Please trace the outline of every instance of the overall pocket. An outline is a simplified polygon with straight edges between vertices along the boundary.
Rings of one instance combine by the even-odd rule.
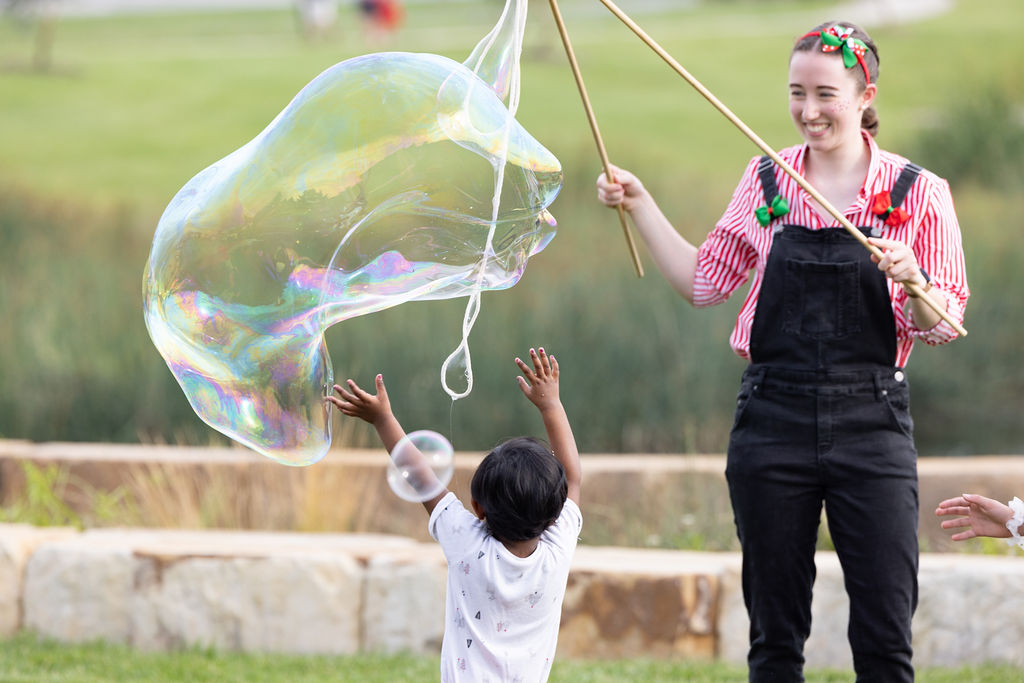
[[[913,439],[914,424],[910,411],[909,400],[910,402],[909,391],[906,386],[903,386],[887,390],[884,399],[889,414],[896,426],[902,434],[910,439]]]
[[[740,425],[742,419],[750,402],[759,388],[759,383],[763,379],[759,376],[744,376],[737,394],[735,414],[731,432],[734,432]]]
[[[788,333],[815,340],[837,339],[856,334],[861,330],[859,314],[861,304],[860,265],[857,261],[848,261],[829,263],[787,259],[785,263],[785,278],[783,296],[783,330]]]

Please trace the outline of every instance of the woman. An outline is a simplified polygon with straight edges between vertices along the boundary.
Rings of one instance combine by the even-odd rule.
[[[743,556],[743,589],[750,620],[749,680],[802,681],[803,645],[809,633],[816,537],[823,503],[851,602],[849,634],[858,680],[911,681],[911,620],[917,599],[917,474],[905,366],[916,338],[936,345],[955,339],[957,331],[902,285],[914,283],[959,322],[968,297],[960,232],[947,182],[875,145],[878,50],[869,36],[853,24],[828,22],[796,41],[789,63],[789,109],[803,143],[779,153],[885,254],[877,260],[820,205],[766,157],[751,160],[721,220],[699,248],[678,235],[636,175],[616,168],[614,184],[602,175],[597,182],[599,200],[609,206],[624,205],[663,275],[684,298],[697,307],[721,303],[749,279],[751,283],[729,342],[736,353],[750,361],[742,380],[728,452],[726,474]]]

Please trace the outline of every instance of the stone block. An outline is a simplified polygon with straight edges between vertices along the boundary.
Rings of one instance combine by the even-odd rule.
[[[132,614],[133,646],[148,650],[170,650],[194,646],[236,651],[349,654],[359,651],[359,617],[361,602],[361,570],[354,558],[340,553],[267,555],[254,557],[166,555],[157,556],[136,553],[139,564],[136,571]]]
[[[848,642],[849,600],[846,592],[842,570],[838,557],[834,552],[817,552],[815,557],[817,576],[814,584],[811,612],[812,617],[811,632],[804,649],[807,667],[852,670],[852,654]]]
[[[708,660],[715,658],[720,575],[734,559],[731,554],[609,548],[578,547],[570,574],[563,609],[558,651],[559,656],[609,658],[644,657],[694,657]]]
[[[84,533],[74,538],[41,544],[32,555],[26,566],[23,600],[24,626],[42,636],[66,642],[78,643],[99,640],[126,645],[131,643],[131,620],[133,585],[137,562],[128,548],[115,548],[91,545],[84,538]]]
[[[1024,666],[1024,621],[1021,616],[1024,609],[1021,587],[1024,583],[1024,557],[927,554],[922,556],[919,573],[919,603],[914,620],[914,655],[917,666],[961,666],[965,664],[991,662]]]
[[[366,565],[364,584],[362,617],[363,631],[363,647],[365,651],[389,653],[403,652],[439,654],[443,637],[447,566],[440,546],[433,542],[405,550],[384,551],[373,556]]]
[[[87,531],[71,539],[42,544],[27,564],[25,596],[25,625],[41,634],[71,643],[100,639],[150,649],[170,649],[192,645],[255,651],[350,653],[360,651],[363,567],[378,553],[416,546],[410,539],[372,534],[299,534],[263,532],[103,529]]]
[[[22,618],[22,598],[25,569],[29,558],[38,546],[44,542],[76,535],[76,529],[64,527],[36,527],[20,524],[0,524],[0,638],[13,635],[21,628]]]
[[[361,622],[364,567],[376,554],[416,546],[410,539],[377,534],[333,534],[227,531],[195,531],[96,530],[95,536],[118,535],[130,544],[140,564],[136,576],[134,622],[137,646],[148,649],[169,649],[187,645],[212,646],[228,650],[345,654],[361,651]]]
[[[736,554],[736,560],[734,564],[725,568],[719,578],[717,653],[719,658],[730,663],[745,664],[749,643],[749,620],[746,610],[742,592],[742,569],[740,556]]]

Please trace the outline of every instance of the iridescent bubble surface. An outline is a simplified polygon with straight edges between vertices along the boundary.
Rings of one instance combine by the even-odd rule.
[[[334,382],[332,365],[322,333],[335,323],[411,301],[469,296],[475,319],[480,291],[510,288],[522,275],[529,257],[543,249],[554,235],[554,221],[547,209],[562,186],[559,161],[511,117],[515,110],[501,99],[518,90],[518,58],[522,29],[509,30],[508,22],[525,20],[525,0],[510,0],[499,24],[472,54],[473,68],[438,55],[393,52],[365,55],[332,66],[307,85],[254,140],[197,174],[174,196],[159,222],[144,277],[144,313],[149,333],[198,415],[215,429],[281,463],[304,466],[322,458],[331,442],[331,416],[324,398]]]
[[[429,430],[420,430],[409,433],[399,441],[391,451],[386,475],[388,484],[396,495],[404,500],[412,502],[425,502],[440,494],[451,480],[454,472],[453,446],[442,434]]]

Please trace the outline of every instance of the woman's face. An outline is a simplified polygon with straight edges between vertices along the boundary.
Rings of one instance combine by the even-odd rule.
[[[789,71],[789,103],[791,116],[799,132],[811,149],[817,152],[827,152],[853,145],[861,145],[861,125],[862,112],[874,99],[876,87],[870,83],[862,92],[852,70],[845,69],[841,55],[812,50],[796,52],[792,55]]]

